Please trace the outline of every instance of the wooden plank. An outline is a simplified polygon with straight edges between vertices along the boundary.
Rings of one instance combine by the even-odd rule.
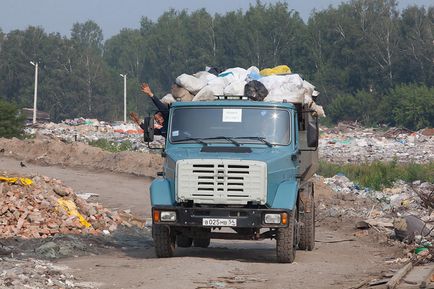
[[[389,289],[394,289],[401,280],[413,267],[412,263],[410,262],[399,270],[387,283],[386,286]]]

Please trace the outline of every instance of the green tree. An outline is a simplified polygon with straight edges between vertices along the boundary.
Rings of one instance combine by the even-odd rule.
[[[394,99],[396,103],[392,110],[393,117],[396,125],[405,127],[416,130],[426,127],[434,127],[434,88],[430,88],[424,85],[411,84],[409,85],[401,85],[392,90],[388,97]]]
[[[24,122],[24,117],[20,116],[17,108],[14,104],[0,99],[0,137],[5,137],[7,138],[16,137],[22,134],[23,130]]]

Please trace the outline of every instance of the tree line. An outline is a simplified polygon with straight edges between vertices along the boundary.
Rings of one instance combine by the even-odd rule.
[[[396,0],[355,0],[319,11],[314,11],[305,23],[297,11],[289,9],[286,3],[264,4],[259,1],[247,10],[211,15],[204,9],[191,12],[171,10],[166,12],[155,21],[142,17],[139,29],[123,29],[116,35],[104,40],[101,28],[93,21],[74,24],[69,37],[54,33],[46,33],[40,26],[3,33],[0,28],[0,97],[21,107],[33,107],[34,69],[29,62],[39,62],[38,109],[49,112],[54,121],[81,116],[106,120],[121,120],[123,115],[123,81],[119,74],[127,74],[128,108],[142,115],[153,108],[152,103],[139,92],[139,83],[148,81],[159,96],[168,91],[175,78],[182,73],[193,73],[209,66],[222,68],[255,66],[262,68],[285,64],[317,87],[321,94],[318,100],[325,108],[331,121],[356,120],[369,125],[381,123],[417,129],[434,124],[434,7],[410,6],[399,12]]]

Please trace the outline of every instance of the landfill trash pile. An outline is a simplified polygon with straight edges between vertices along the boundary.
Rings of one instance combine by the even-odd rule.
[[[355,224],[356,231],[353,235],[360,237],[369,235],[369,229],[373,228],[375,234],[379,234],[376,241],[389,242],[391,238],[404,246],[406,257],[388,261],[394,263],[405,263],[410,261],[414,264],[434,262],[434,188],[434,183],[416,181],[412,183],[407,183],[401,180],[394,183],[393,187],[378,191],[362,188],[343,175],[336,175],[330,178],[324,178],[316,175],[316,180],[327,185],[335,193],[330,200],[324,200],[318,205],[319,218],[325,218],[330,217],[335,218],[344,217],[358,220]]]
[[[0,220],[0,236],[5,239],[18,237],[25,238],[46,238],[58,234],[109,234],[117,229],[118,224],[125,224],[124,218],[117,212],[113,212],[97,203],[89,203],[75,194],[72,189],[64,185],[61,181],[47,177],[35,176],[31,178],[11,177],[3,177],[8,174],[4,172],[0,178],[0,215],[2,216]]]
[[[133,151],[150,152],[147,144],[143,142],[143,131],[134,124],[132,123],[126,123],[126,124],[118,122],[108,123],[103,121],[99,121],[95,119],[89,119],[77,118],[79,119],[66,120],[61,123],[44,123],[31,126],[25,128],[25,133],[29,135],[36,135],[40,137],[53,138],[61,140],[68,143],[77,142],[89,143],[90,142],[104,139],[116,145],[128,141],[132,143],[132,147]],[[153,147],[162,147],[164,143],[164,138],[160,136],[156,136],[154,141],[152,144]]]
[[[390,161],[395,160],[402,163],[407,163],[411,162],[418,163],[428,163],[434,161],[434,138],[433,134],[429,129],[425,129],[415,132],[410,131],[403,129],[391,128],[386,131],[372,128],[364,128],[354,124],[339,123],[334,129],[322,128],[319,144],[319,154],[321,159],[340,164],[347,163],[368,163],[376,161]]]
[[[370,213],[370,217],[383,217],[405,215],[413,215],[418,216],[425,221],[434,222],[434,214],[429,213],[427,200],[434,199],[434,183],[416,181],[410,184],[400,180],[395,182],[392,188],[386,188],[381,191],[378,191],[367,188],[363,188],[353,182],[343,175],[336,175],[330,178],[323,178],[323,182],[329,186],[336,194],[338,198],[345,199],[358,198],[374,200],[376,205],[372,211],[368,208],[361,210],[358,208],[353,208],[349,211],[345,211],[345,214],[359,217],[366,216]]]

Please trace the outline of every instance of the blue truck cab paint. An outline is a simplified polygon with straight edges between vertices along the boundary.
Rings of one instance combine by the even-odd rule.
[[[307,145],[317,129],[312,114],[303,110],[303,106],[298,104],[245,101],[241,100],[217,100],[200,102],[176,102],[170,107],[165,149],[164,177],[155,179],[150,188],[153,222],[153,235],[156,245],[157,257],[167,257],[173,255],[175,244],[180,247],[188,247],[192,245],[206,247],[212,238],[229,238],[254,239],[273,238],[277,240],[277,249],[278,261],[291,263],[297,246],[311,250],[314,226],[313,185],[308,180],[317,168],[317,149]],[[223,227],[231,228],[235,233],[214,232]]]

